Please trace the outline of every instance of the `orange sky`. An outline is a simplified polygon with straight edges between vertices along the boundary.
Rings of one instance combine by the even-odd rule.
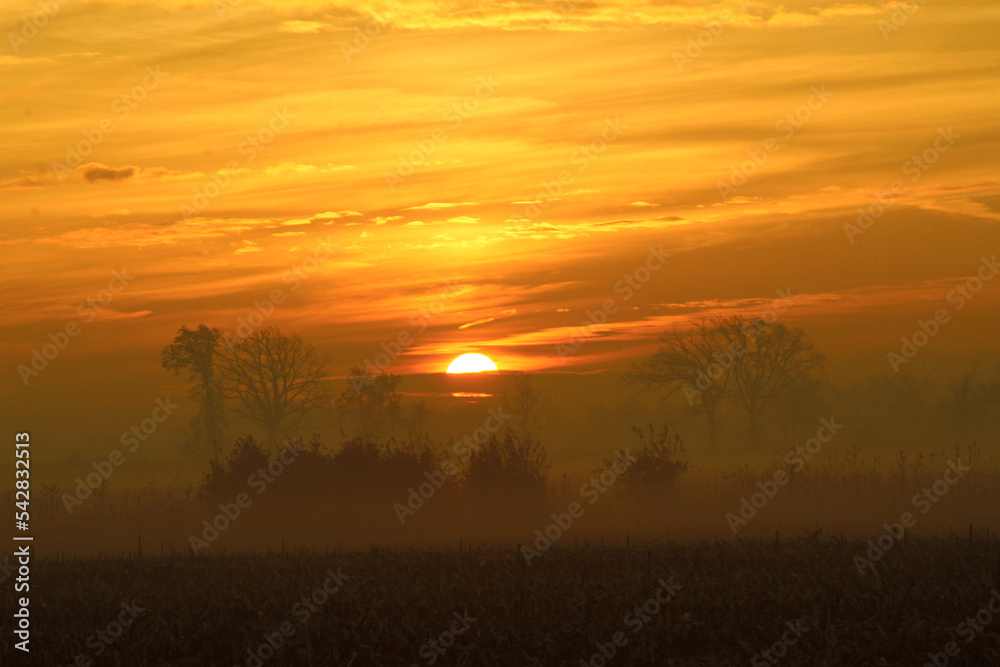
[[[33,31],[24,17],[42,16],[39,2],[6,2],[0,10],[2,99],[0,170],[4,304],[0,321],[4,392],[27,391],[15,368],[71,321],[83,331],[37,382],[59,384],[59,373],[111,361],[122,347],[141,351],[143,372],[160,372],[158,353],[182,324],[233,328],[278,289],[283,300],[266,321],[302,335],[332,356],[335,375],[371,359],[406,330],[413,341],[390,368],[397,372],[441,370],[460,352],[485,352],[503,368],[581,370],[621,367],[647,350],[662,328],[702,314],[763,310],[786,288],[797,298],[781,318],[803,327],[835,359],[865,359],[882,373],[886,354],[942,303],[950,288],[1000,249],[998,153],[1000,6],[985,2],[872,3],[666,2],[362,3],[292,2],[52,2],[60,8]],[[989,283],[925,357],[932,361],[956,352],[973,356],[994,351],[998,287]],[[121,268],[134,277],[92,321],[77,305],[98,294]],[[558,352],[609,298],[615,308],[571,355]],[[631,293],[619,283],[647,261],[651,247],[671,255]],[[844,229],[881,193],[890,206],[861,235]],[[924,170],[912,160],[925,152],[934,161]]]

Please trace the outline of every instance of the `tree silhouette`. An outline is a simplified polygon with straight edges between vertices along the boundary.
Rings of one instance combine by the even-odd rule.
[[[798,392],[811,391],[822,381],[825,360],[823,355],[814,349],[801,329],[792,329],[780,323],[769,323],[765,320],[737,315],[723,321],[719,327],[735,358],[732,369],[732,391],[747,413],[748,438],[751,443],[757,442],[761,433],[759,421],[761,415],[767,407]]]
[[[957,441],[961,444],[968,444],[976,432],[989,424],[989,418],[997,416],[1000,405],[1000,382],[997,377],[984,377],[980,371],[979,364],[974,361],[969,372],[959,377],[947,396],[943,399],[941,407],[952,423]]]
[[[350,387],[342,392],[336,399],[335,406],[341,415],[355,421],[362,435],[368,437],[382,433],[390,425],[399,419],[401,394],[396,390],[402,378],[397,374],[383,372],[373,373],[364,368],[352,367],[349,372],[348,380]]]
[[[176,375],[186,370],[189,379],[195,382],[188,394],[201,407],[191,422],[192,427],[201,429],[206,439],[213,446],[214,458],[218,461],[222,427],[225,422],[222,385],[216,362],[221,340],[221,330],[203,325],[192,331],[185,326],[181,327],[173,343],[164,347],[161,353],[163,367]]]
[[[730,370],[735,361],[732,351],[727,349],[728,341],[720,327],[721,319],[711,320],[701,319],[689,330],[672,330],[663,332],[659,338],[663,344],[656,352],[636,365],[625,375],[624,384],[661,392],[666,399],[681,390],[689,401],[691,414],[704,414],[707,422],[710,443],[713,447],[717,441],[717,418],[719,405],[726,396],[730,378]]]
[[[536,387],[533,374],[516,371],[511,374],[510,386],[504,394],[503,400],[514,416],[514,425],[506,425],[519,441],[530,442],[537,432],[540,413],[544,406],[541,396]]]
[[[319,355],[297,335],[283,335],[276,327],[265,327],[221,350],[219,354],[222,364],[226,396],[237,400],[240,412],[249,420],[265,428],[267,436],[266,443],[269,448],[276,448],[278,435],[297,426],[310,411],[323,405],[327,400],[324,381],[326,360]]]

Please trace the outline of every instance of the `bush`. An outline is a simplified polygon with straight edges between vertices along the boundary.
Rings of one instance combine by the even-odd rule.
[[[689,462],[682,458],[684,453],[684,445],[679,435],[670,433],[669,427],[664,426],[658,434],[650,423],[647,433],[636,427],[631,427],[638,441],[638,445],[629,451],[636,459],[625,472],[620,475],[616,485],[618,492],[628,500],[657,503],[666,500],[673,492],[680,479],[689,468]],[[612,465],[612,460],[605,460],[605,467]]]
[[[477,519],[494,524],[505,522],[517,523],[533,517],[545,508],[549,464],[545,450],[540,442],[526,437],[518,437],[508,432],[501,440],[493,436],[474,451],[463,480],[463,490]]]
[[[224,464],[214,460],[210,460],[210,470],[204,476],[198,495],[199,499],[206,501],[229,499],[237,493],[244,491],[248,478],[259,469],[268,467],[269,458],[265,449],[252,435],[248,434],[236,440],[227,460]]]

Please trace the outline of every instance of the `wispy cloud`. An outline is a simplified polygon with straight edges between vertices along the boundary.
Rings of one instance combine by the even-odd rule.
[[[407,210],[439,210],[463,206],[473,206],[476,204],[472,202],[450,203],[452,202],[431,202],[421,205],[409,207]]]

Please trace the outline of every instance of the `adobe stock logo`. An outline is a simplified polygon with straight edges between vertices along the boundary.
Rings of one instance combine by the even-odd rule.
[[[554,180],[541,182],[541,188],[533,198],[525,203],[525,207],[520,214],[515,214],[516,218],[528,221],[536,220],[553,202],[561,199],[565,191],[576,182],[577,177],[587,171],[592,164],[607,151],[610,146],[618,141],[628,126],[621,121],[619,115],[612,118],[607,118],[601,132],[586,144],[577,147],[570,153],[569,164],[577,168],[575,173],[569,169],[561,169]]]
[[[396,189],[423,167],[430,164],[431,157],[451,138],[449,132],[456,131],[491,98],[501,82],[495,81],[492,74],[479,77],[473,93],[455,103],[441,115],[442,124],[434,127],[425,138],[420,138],[413,141],[414,148],[398,156],[396,170],[384,172],[384,178],[389,191],[395,193]]]
[[[398,3],[392,0],[388,5],[388,9],[382,17],[373,11],[373,18],[366,22],[363,26],[356,28],[354,38],[349,41],[345,40],[340,43],[341,51],[346,62],[350,63],[353,57],[362,53],[372,42],[383,34],[391,25],[395,13],[403,7]]]
[[[810,437],[801,445],[789,450],[783,458],[789,470],[782,468],[775,470],[771,479],[756,482],[756,491],[740,498],[740,505],[736,513],[730,512],[724,517],[734,535],[758,515],[778,494],[781,488],[788,485],[795,474],[800,473],[808,462],[815,458],[825,444],[831,441],[844,426],[832,417],[820,419],[820,425],[814,437]]]
[[[896,199],[909,191],[903,180],[897,178],[892,181],[886,189],[874,193],[875,201],[857,209],[858,213],[856,224],[844,223],[843,228],[850,243],[854,244],[856,238],[868,231],[885,213],[895,203]],[[910,177],[910,182],[916,182],[962,137],[950,127],[938,129],[938,134],[932,142],[919,152],[914,154],[901,165],[901,172]]]
[[[888,353],[887,358],[893,372],[898,373],[901,367],[907,364],[935,337],[939,334],[943,326],[951,322],[952,314],[944,307],[937,309],[929,319],[916,321],[917,327],[911,335],[901,337],[901,346],[898,352],[894,351]],[[977,272],[964,281],[958,283],[947,293],[946,302],[952,306],[955,312],[961,311],[984,287],[986,283],[992,280],[1000,271],[1000,267],[995,254],[988,258],[983,256]]]
[[[77,321],[70,320],[60,329],[48,334],[49,342],[32,349],[30,365],[21,364],[16,367],[24,386],[28,386],[31,379],[40,375],[68,346],[71,340],[80,334],[83,328]],[[125,289],[135,276],[128,274],[124,266],[119,270],[112,270],[112,277],[108,282],[106,288],[98,291],[96,295],[89,296],[77,305],[77,315],[82,318],[85,324],[91,323],[101,311],[111,304],[115,297]]]
[[[723,33],[727,25],[731,25],[736,17],[730,9],[724,9],[720,15],[721,19],[711,19],[705,23],[703,29],[694,36],[688,38],[686,46],[683,51],[677,51],[672,54],[678,73],[683,73],[687,65],[691,64],[703,55],[704,51],[712,45],[717,37]]]
[[[17,33],[13,32],[7,33],[8,41],[14,53],[19,55],[21,47],[36,36],[40,30],[47,26],[51,19],[58,15],[63,5],[67,4],[70,0],[42,0],[37,4],[38,9],[29,16],[23,17],[21,28]]]
[[[622,295],[620,304],[616,298],[607,298],[598,309],[586,311],[587,321],[582,322],[579,326],[571,328],[569,338],[555,345],[556,351],[561,359],[578,352],[590,336],[594,335],[597,328],[608,323],[610,318],[622,308],[665,264],[666,259],[672,257],[672,253],[664,252],[662,244],[659,248],[649,247],[645,260],[615,283],[613,289],[616,294]]]
[[[72,494],[63,493],[62,500],[68,514],[72,515],[76,507],[81,505],[103,486],[116,470],[126,462],[126,455],[120,450],[111,450],[106,459],[92,461],[91,465],[94,470],[85,477],[76,477],[76,486]],[[172,401],[169,397],[157,398],[155,402],[156,406],[146,418],[120,435],[120,443],[128,446],[127,453],[134,453],[144,443],[155,434],[161,424],[167,421],[180,406]]]
[[[84,139],[66,146],[64,162],[52,161],[51,170],[60,182],[73,175],[77,167],[83,165],[85,161],[119,127],[110,116],[100,119],[93,127],[80,131]],[[168,77],[169,73],[160,71],[160,65],[146,67],[141,82],[113,100],[109,108],[119,122],[125,121],[138,106]]]

